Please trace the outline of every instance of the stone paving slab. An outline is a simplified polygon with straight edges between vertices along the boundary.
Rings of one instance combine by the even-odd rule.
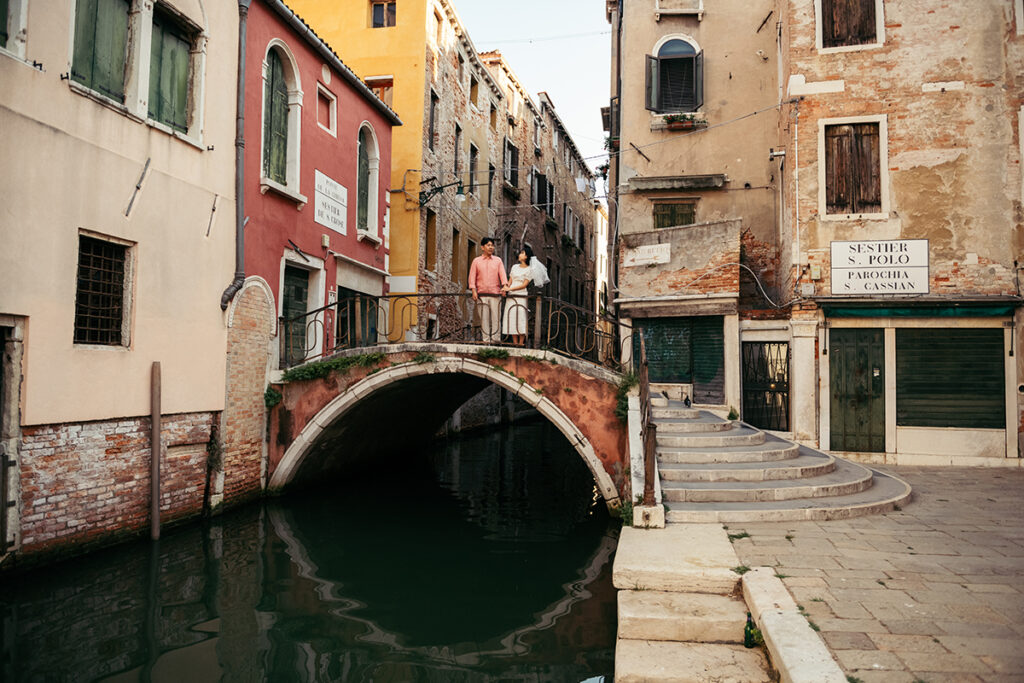
[[[886,467],[881,469],[907,481],[913,487],[914,498],[900,510],[876,516],[833,521],[747,522],[726,524],[731,535],[747,532],[747,538],[735,538],[734,547],[742,565],[773,567],[807,619],[819,629],[824,642],[847,675],[867,683],[874,681],[917,683],[1024,681],[1024,515],[1020,514],[1021,493],[1024,489],[1024,471],[981,468]]]

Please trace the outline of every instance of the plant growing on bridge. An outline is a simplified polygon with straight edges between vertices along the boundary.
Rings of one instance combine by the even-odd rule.
[[[265,391],[264,396],[265,406],[270,410],[282,401],[283,397],[282,393],[277,390],[272,386],[268,385]]]
[[[616,397],[617,401],[615,413],[619,420],[625,424],[628,420],[628,395],[631,389],[638,385],[639,380],[635,373],[629,372],[624,374],[619,384]]]
[[[431,363],[436,361],[436,355],[428,353],[420,352],[411,361],[416,364],[420,364]]]
[[[623,526],[633,526],[633,505],[631,501],[624,498],[619,509],[620,520]]]
[[[328,360],[309,363],[287,370],[282,376],[283,381],[290,382],[326,378],[333,372],[344,373],[354,367],[372,368],[385,360],[385,353],[377,352],[378,353],[362,354],[353,356],[333,358]]]
[[[476,354],[478,358],[485,361],[492,359],[507,359],[509,355],[508,351],[504,349],[494,348],[481,348]]]

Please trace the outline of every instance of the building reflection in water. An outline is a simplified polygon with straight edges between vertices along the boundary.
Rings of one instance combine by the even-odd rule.
[[[491,433],[455,438],[353,479],[225,515],[211,523],[176,530],[159,542],[115,549],[2,581],[3,680],[222,681],[485,681],[490,680],[575,681],[612,673],[615,629],[615,592],[611,585],[611,561],[617,536],[583,462],[560,434],[543,421]]]

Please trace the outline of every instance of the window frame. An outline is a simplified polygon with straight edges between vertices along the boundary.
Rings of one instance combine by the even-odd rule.
[[[651,199],[652,209],[652,229],[659,230],[688,226],[696,223],[696,211],[698,200],[696,197],[659,197]],[[682,223],[658,226],[658,208],[666,206],[686,206],[690,207],[693,220],[689,223]]]
[[[6,55],[25,62],[27,35],[27,13],[28,0],[7,0],[7,8],[6,17],[2,17],[7,35],[6,44],[0,47],[0,54]]]
[[[369,27],[373,29],[386,28],[394,28],[397,24],[397,6],[395,0],[387,0],[379,1],[371,0],[370,5]],[[382,11],[381,19],[382,23],[378,25],[377,20],[375,15],[378,8]]]
[[[437,135],[437,115],[438,111],[439,97],[435,91],[431,88],[430,93],[430,98],[428,106],[428,121],[427,138],[428,148],[431,152],[435,152],[436,143],[435,139]]]
[[[72,323],[72,342],[75,347],[113,348],[130,349],[132,343],[131,324],[133,317],[133,296],[135,276],[136,243],[81,228],[78,232],[78,243],[76,251],[75,290],[75,311]],[[78,339],[79,334],[78,319],[80,310],[79,305],[79,298],[82,292],[79,285],[81,274],[83,240],[106,243],[123,249],[123,259],[121,276],[120,309],[121,324],[118,333],[119,337],[116,342],[82,341]]]
[[[197,22],[201,18],[188,16],[169,4],[162,2],[143,2],[128,0],[129,9],[123,70],[123,95],[118,98],[88,85],[73,77],[67,79],[69,88],[75,92],[177,138],[203,151],[207,149],[203,142],[203,112],[207,33]],[[188,71],[186,78],[185,111],[185,129],[181,130],[150,116],[149,107],[152,56],[151,52],[155,17],[158,13],[177,30],[189,44]],[[73,74],[77,36],[79,4],[77,0],[71,6],[67,74]],[[20,7],[24,7],[26,0],[10,0]]]
[[[645,82],[645,108],[655,116],[670,113],[698,113],[704,104],[704,90],[705,76],[704,53],[697,41],[691,37],[684,34],[671,34],[662,37],[655,45],[651,53],[645,56],[644,78]],[[690,108],[665,106],[660,87],[663,61],[693,59],[693,90],[692,99],[694,105]],[[659,56],[660,52],[670,41],[679,40],[690,45],[694,50],[693,57]],[[659,85],[656,89],[652,86],[655,82]]]
[[[877,49],[885,45],[885,33],[884,0],[874,0],[875,6],[875,27],[876,41],[869,43],[828,47],[824,47],[824,32],[822,0],[814,0],[815,34],[815,47],[819,54],[827,54]]]
[[[262,64],[261,113],[260,128],[261,132],[260,155],[260,184],[261,194],[271,190],[298,203],[300,209],[308,203],[308,198],[301,193],[300,180],[301,128],[303,97],[299,72],[295,58],[287,44],[278,37],[269,41],[266,47]],[[288,103],[286,141],[285,182],[281,183],[269,177],[266,173],[266,158],[268,147],[266,119],[267,111],[267,89],[269,74],[269,60],[272,49],[277,51],[283,67]]]
[[[850,116],[818,119],[818,207],[819,219],[823,221],[878,220],[888,220],[890,212],[888,145],[887,115]],[[880,210],[876,212],[854,213],[827,213],[827,170],[826,147],[826,128],[833,126],[858,124],[873,123],[878,124],[879,153]]]
[[[337,98],[332,91],[327,88],[324,84],[317,81],[317,94],[318,98],[317,105],[317,114],[316,119],[319,127],[334,137],[337,137]],[[320,97],[323,96],[328,102],[328,116],[329,126],[324,126],[320,119]]]
[[[356,218],[355,222],[358,239],[374,241],[379,244],[383,240],[378,236],[381,228],[378,224],[379,216],[380,174],[380,147],[374,128],[369,122],[364,121],[357,130]],[[367,152],[368,167],[365,182],[359,167],[358,155],[363,151],[359,139],[365,133],[365,140],[372,146]],[[367,195],[366,222],[365,226],[360,223],[359,216],[360,193],[364,182],[367,186]]]
[[[469,150],[469,177],[468,190],[471,195],[478,196],[478,185],[476,177],[479,171],[479,148],[470,141]]]

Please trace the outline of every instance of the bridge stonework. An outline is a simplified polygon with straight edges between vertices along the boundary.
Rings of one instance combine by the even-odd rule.
[[[608,507],[616,509],[628,483],[626,426],[614,415],[620,375],[599,366],[543,351],[508,349],[508,358],[481,358],[481,347],[473,345],[416,343],[387,346],[384,360],[374,367],[352,367],[343,372],[334,372],[325,378],[288,382],[277,386],[284,398],[270,411],[268,461],[269,489],[281,490],[294,480],[300,467],[316,466],[307,460],[318,457],[317,443],[331,437],[332,424],[367,419],[354,411],[387,387],[392,392],[406,383],[430,379],[435,390],[446,377],[474,378],[484,387],[489,382],[504,388],[535,408],[565,435],[588,466]],[[383,430],[401,431],[404,417],[397,407],[394,414],[383,415]],[[421,403],[436,400],[443,391],[417,397]]]

